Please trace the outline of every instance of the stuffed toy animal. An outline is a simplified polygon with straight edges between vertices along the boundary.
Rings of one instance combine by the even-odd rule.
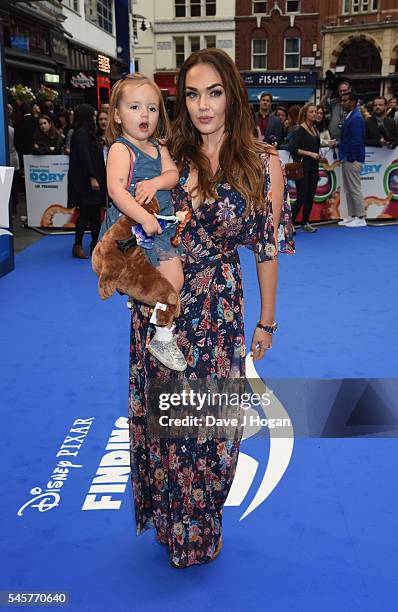
[[[115,291],[127,295],[133,299],[150,306],[155,306],[158,302],[166,306],[165,310],[156,309],[156,324],[160,326],[169,325],[175,317],[179,315],[180,309],[179,295],[171,284],[161,273],[158,268],[152,266],[132,235],[132,227],[137,224],[129,217],[122,215],[106,232],[96,246],[92,255],[92,268],[99,277],[98,284],[99,295],[103,299],[109,298]],[[176,214],[181,222],[177,225],[175,237],[171,239],[172,246],[176,247],[180,244],[182,231],[191,217],[191,211],[186,208]],[[142,206],[149,212],[156,215],[159,211],[159,205],[155,197],[150,203]]]

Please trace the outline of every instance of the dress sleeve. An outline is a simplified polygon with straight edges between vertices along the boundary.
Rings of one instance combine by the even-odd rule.
[[[272,260],[276,258],[278,254],[276,247],[274,222],[273,217],[270,183],[269,162],[269,155],[265,154],[261,156],[264,162],[265,171],[264,194],[265,205],[262,210],[255,209],[254,214],[254,227],[252,241],[247,246],[255,252],[259,263]],[[287,182],[284,168],[284,164],[280,161],[282,169],[284,182],[284,189],[282,206],[279,225],[277,232],[278,244],[278,251],[282,253],[294,254],[295,248],[293,237],[293,228],[290,201],[287,186]]]

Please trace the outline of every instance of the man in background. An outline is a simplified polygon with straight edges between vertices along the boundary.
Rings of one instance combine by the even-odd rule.
[[[334,98],[326,97],[321,101],[321,105],[324,106],[329,115],[329,123],[328,127],[331,138],[338,142],[340,139],[342,127],[346,115],[341,103],[341,97],[351,91],[351,84],[347,81],[342,81],[338,83],[338,97]]]
[[[18,153],[20,164],[20,168],[23,168],[23,156],[26,155],[32,154],[33,148],[33,141],[34,135],[38,127],[38,121],[32,114],[32,102],[26,102],[21,105],[22,118],[17,123],[15,127],[14,141],[14,145]]]
[[[259,133],[259,137],[262,141],[280,146],[283,140],[282,127],[280,120],[271,112],[273,98],[271,93],[267,92],[263,92],[260,97],[260,104],[259,111],[256,116],[256,123]]]
[[[387,101],[385,97],[381,96],[377,96],[373,102],[373,115],[367,119],[365,125],[366,130],[365,135],[365,146],[382,147],[386,147],[392,149],[396,147],[398,143],[398,133],[395,121],[387,116]]]
[[[339,146],[339,157],[342,163],[342,174],[343,186],[346,197],[348,212],[348,218],[341,220],[338,225],[351,228],[356,227],[363,227],[367,225],[365,218],[365,212],[361,185],[360,174],[362,168],[362,164],[365,160],[365,123],[357,103],[357,96],[352,92],[347,92],[341,99],[342,110],[346,113],[346,117],[343,123]]]

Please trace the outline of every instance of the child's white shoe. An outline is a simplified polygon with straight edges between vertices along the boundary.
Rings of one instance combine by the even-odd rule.
[[[172,370],[179,371],[184,371],[187,366],[186,360],[177,345],[174,335],[171,340],[165,341],[160,341],[154,336],[148,347],[149,352],[161,363]]]

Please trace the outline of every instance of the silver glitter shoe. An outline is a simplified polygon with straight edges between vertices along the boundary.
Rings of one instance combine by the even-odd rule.
[[[154,336],[148,347],[149,352],[161,363],[172,370],[179,371],[184,371],[187,366],[186,360],[177,345],[176,340],[174,337],[169,341],[165,342],[157,340]]]

